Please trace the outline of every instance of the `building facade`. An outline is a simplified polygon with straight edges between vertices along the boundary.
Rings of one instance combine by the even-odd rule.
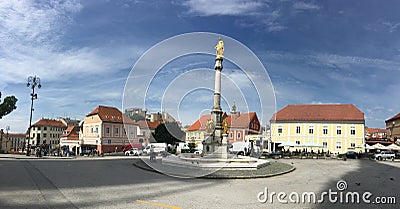
[[[60,139],[60,146],[61,150],[68,150],[72,151],[78,155],[81,153],[81,146],[82,142],[79,138],[79,135],[80,127],[76,125],[71,125],[73,126],[68,126],[64,132],[63,133]]]
[[[155,134],[155,129],[163,122],[159,121],[152,122],[145,120],[141,120],[134,123],[138,125],[137,132],[138,142],[143,144],[155,143],[156,141],[153,136],[154,132]]]
[[[138,139],[137,135],[138,125],[128,117],[115,107],[99,106],[86,116],[83,122],[79,136],[79,138],[82,142],[81,149],[85,149],[96,150],[102,153],[117,152],[122,151],[122,148],[130,143],[138,143]]]
[[[23,149],[26,137],[26,134],[20,133],[0,133],[0,137],[2,138],[1,143],[1,150],[5,152],[19,152]]]
[[[224,112],[222,116],[224,122],[228,123],[228,139],[230,143],[236,142],[236,141],[240,142],[246,141],[248,135],[256,135],[260,134],[261,127],[256,113],[254,112],[246,113],[242,113],[234,111],[232,114],[228,115]],[[193,142],[199,144],[205,139],[206,131],[206,127],[207,121],[211,119],[211,114],[207,114],[202,116],[197,120],[189,127],[185,130],[186,136],[186,142]]]
[[[386,125],[386,129],[389,137],[395,141],[399,142],[398,141],[399,138],[400,140],[400,113],[392,117],[385,121]]]
[[[54,149],[59,145],[61,136],[66,128],[67,128],[67,125],[62,122],[63,121],[43,118],[33,124],[30,131],[30,144],[32,147],[46,145],[50,149]]]
[[[292,149],[306,149],[315,151],[320,150],[325,152],[338,153],[344,153],[348,151],[363,152],[365,147],[364,132],[364,126],[365,122],[364,115],[358,108],[351,104],[308,104],[304,105],[289,105],[274,114],[270,121],[271,125],[271,140],[275,145],[279,145],[280,143],[295,144]]]
[[[228,116],[225,120],[227,122],[229,129],[227,135],[228,133],[228,139],[230,143],[237,142],[235,141],[241,142],[245,141],[249,138],[247,137],[253,135],[258,135],[260,134],[261,126],[256,113],[255,112],[243,113],[238,112],[234,112],[229,115]]]

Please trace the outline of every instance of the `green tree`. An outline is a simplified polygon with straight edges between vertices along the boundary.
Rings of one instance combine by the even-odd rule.
[[[181,142],[183,140],[181,140],[184,134],[184,133],[176,122],[171,122],[173,123],[169,123],[161,124],[156,128],[154,133],[154,137],[157,142],[162,143],[173,144],[177,142]]]
[[[17,108],[16,105],[16,104],[18,100],[15,96],[8,96],[6,97],[5,97],[3,102],[0,105],[0,119],[2,119],[2,117],[10,113]],[[1,91],[0,93],[0,99],[1,97]],[[0,101],[1,103],[1,99]]]

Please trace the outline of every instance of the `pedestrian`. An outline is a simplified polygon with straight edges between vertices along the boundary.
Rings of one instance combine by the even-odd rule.
[[[155,159],[154,146],[152,145],[151,144],[150,151],[150,161],[156,160]]]
[[[39,151],[40,153],[39,148],[40,147],[36,147],[35,150],[35,156],[38,157],[39,157]]]

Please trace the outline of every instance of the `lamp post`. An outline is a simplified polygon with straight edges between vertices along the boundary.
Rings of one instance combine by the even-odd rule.
[[[35,89],[36,85],[40,90],[41,86],[41,81],[39,77],[35,76],[29,76],[28,79],[26,86],[32,89],[31,98],[30,118],[29,123],[28,134],[27,151],[26,156],[30,156],[30,142],[31,134],[32,118],[32,114],[34,110],[33,107],[34,100],[37,99],[37,94],[35,93]]]
[[[6,127],[6,141],[5,146],[6,144],[5,149],[8,153],[7,149],[8,151],[8,145],[9,137],[8,133],[9,134],[10,127],[8,124]]]

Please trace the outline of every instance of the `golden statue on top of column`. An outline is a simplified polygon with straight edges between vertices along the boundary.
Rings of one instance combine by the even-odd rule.
[[[215,47],[216,51],[216,59],[222,59],[224,56],[224,44],[221,38],[219,36],[219,40],[218,43]]]

